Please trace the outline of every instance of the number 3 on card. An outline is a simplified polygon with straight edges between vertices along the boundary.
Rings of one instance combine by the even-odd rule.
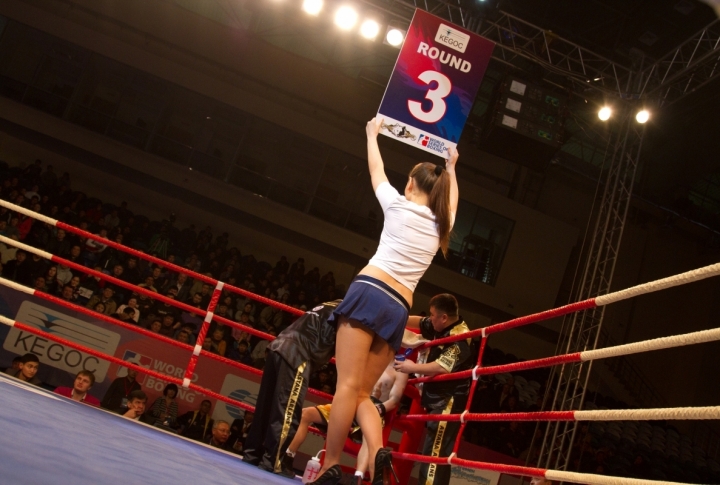
[[[418,79],[428,85],[434,81],[437,83],[437,88],[428,90],[425,96],[426,99],[432,102],[432,108],[428,111],[422,110],[422,103],[417,101],[411,100],[408,101],[408,108],[411,114],[420,121],[427,123],[434,123],[440,120],[446,114],[446,104],[444,100],[451,92],[452,88],[452,84],[449,78],[442,74],[436,71],[429,70],[421,73],[418,77]]]

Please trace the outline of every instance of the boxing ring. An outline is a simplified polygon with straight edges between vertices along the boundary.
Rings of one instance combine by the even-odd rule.
[[[56,477],[62,470],[79,483],[128,483],[123,474],[151,483],[195,476],[209,484],[222,475],[222,483],[278,483],[289,480],[259,470],[226,453],[203,447],[157,429],[132,423],[124,418],[13,383],[3,378],[0,382],[0,414],[4,423],[0,440],[11,453],[0,454],[0,468],[14,478],[13,483],[56,483],[52,480],[35,477]],[[720,328],[510,364],[482,367],[481,362],[489,335],[564,315],[720,275],[720,263],[709,266],[605,295],[427,343],[432,346],[475,337],[482,338],[477,363],[472,370],[439,376],[410,379],[410,384],[441,380],[472,379],[467,405],[463,413],[439,416],[423,414],[416,388],[409,385],[405,392],[413,399],[409,415],[390,417],[384,435],[387,440],[392,426],[403,431],[400,444],[391,444],[401,484],[407,483],[413,464],[419,462],[454,465],[525,477],[539,477],[557,481],[597,485],[653,485],[677,483],[673,482],[597,475],[476,461],[457,457],[465,425],[472,421],[601,421],[720,419],[720,406],[657,409],[500,413],[485,414],[469,413],[479,376],[534,369],[567,363],[602,359],[720,340]],[[300,316],[301,311],[186,269],[10,203],[0,199],[0,205],[41,222],[93,240],[211,285],[215,288],[207,310],[199,309],[0,235],[1,242],[192,313],[203,319],[195,347],[185,344],[5,279],[0,278],[1,285],[180,348],[190,354],[182,378],[167,375],[126,361],[50,333],[32,325],[0,315],[1,323],[169,383],[173,383],[245,410],[254,410],[252,406],[192,382],[193,372],[201,356],[253,374],[262,374],[259,370],[203,350],[202,343],[213,320],[268,340],[272,336],[214,314],[223,289]],[[422,422],[431,421],[459,421],[461,425],[450,457],[428,457],[416,453],[424,428]],[[169,445],[191,451],[177,458],[182,464],[158,470],[150,458]],[[121,438],[104,448],[117,428]],[[112,456],[111,463],[96,464],[95,458]],[[310,393],[329,400],[332,396],[310,388]],[[102,467],[115,471],[107,474],[107,480],[98,480],[98,474],[106,471]],[[217,478],[206,466],[218,464]],[[72,412],[62,410],[61,406],[76,405]],[[193,467],[205,472],[191,476]],[[58,438],[59,444],[45,438],[49,435]],[[63,419],[48,417],[59,412]],[[357,448],[350,445],[347,449],[354,452]],[[33,453],[43,454],[41,461]],[[17,440],[17,435],[28,439]]]

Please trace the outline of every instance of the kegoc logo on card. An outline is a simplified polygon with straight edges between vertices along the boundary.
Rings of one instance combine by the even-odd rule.
[[[434,40],[464,54],[470,39],[470,36],[460,31],[453,27],[448,26],[444,24],[440,24]]]
[[[120,334],[39,305],[30,301],[23,301],[15,318],[17,321],[31,325],[45,332],[113,356],[120,342]],[[41,364],[48,365],[75,374],[81,370],[93,371],[98,382],[104,380],[109,367],[109,362],[30,333],[29,334],[12,327],[3,344],[4,349],[17,354],[33,353],[37,355]]]

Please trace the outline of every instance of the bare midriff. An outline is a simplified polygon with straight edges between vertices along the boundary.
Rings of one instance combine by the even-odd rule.
[[[408,288],[399,282],[397,280],[381,269],[375,266],[367,265],[358,273],[375,278],[387,284],[401,295],[405,299],[408,304],[409,308],[412,308],[413,300],[413,291]]]

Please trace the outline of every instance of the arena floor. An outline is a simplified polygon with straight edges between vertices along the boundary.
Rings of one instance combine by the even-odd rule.
[[[164,484],[231,485],[283,484],[300,483],[300,477],[292,480],[270,474],[244,463],[237,457],[131,421],[116,415],[60,397],[41,389],[31,388],[3,375],[0,381],[0,482],[9,485],[46,485],[59,484],[92,485]]]

